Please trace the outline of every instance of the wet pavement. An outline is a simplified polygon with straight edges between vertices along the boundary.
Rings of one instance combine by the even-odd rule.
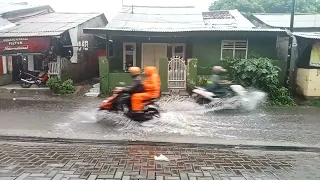
[[[191,147],[183,145],[163,145],[113,144],[106,145],[80,144],[24,143],[17,143],[0,142],[0,180],[11,180],[15,179],[36,180],[66,180],[87,179],[91,180],[100,179],[130,180],[128,179],[173,180],[260,180],[265,180],[320,179],[320,154],[314,152],[270,151],[223,149],[211,147]],[[169,159],[169,162],[156,161],[153,156],[158,156],[162,154]]]
[[[141,123],[131,121],[125,118],[120,114],[111,114],[104,112],[97,112],[97,107],[102,99],[92,98],[81,98],[77,101],[67,101],[61,102],[39,101],[7,100],[0,99],[0,135],[33,136],[49,137],[103,139],[111,140],[128,139],[158,141],[208,143],[239,144],[288,145],[314,146],[320,147],[320,132],[318,129],[320,126],[320,111],[314,108],[272,109],[260,109],[250,112],[241,112],[233,110],[215,112],[209,111],[186,99],[176,98],[164,99],[160,102],[162,110],[162,114],[161,118]]]

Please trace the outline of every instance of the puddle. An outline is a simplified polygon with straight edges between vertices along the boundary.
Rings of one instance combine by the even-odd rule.
[[[59,129],[64,128],[68,130],[73,129],[72,127],[77,127],[79,123],[90,125],[91,124],[98,125],[103,128],[120,133],[130,133],[146,135],[149,134],[161,134],[170,133],[184,135],[207,136],[214,136],[216,131],[218,131],[222,128],[229,130],[233,130],[226,127],[232,125],[233,122],[225,121],[224,120],[229,113],[223,114],[216,113],[217,110],[228,109],[237,109],[240,103],[233,103],[239,101],[238,97],[231,98],[221,106],[217,102],[205,106],[201,106],[195,102],[192,98],[179,96],[165,96],[158,101],[160,108],[161,117],[142,123],[136,122],[124,117],[122,113],[111,113],[104,111],[97,111],[97,103],[90,103],[74,112],[70,114],[68,123],[60,124],[57,126]],[[245,118],[246,114],[238,113],[237,114],[233,114],[232,119],[237,118]],[[254,108],[259,104],[255,101],[249,106]],[[256,99],[260,99],[249,96],[247,97],[255,100]]]

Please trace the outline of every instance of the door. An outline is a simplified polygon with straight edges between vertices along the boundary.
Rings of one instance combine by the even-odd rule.
[[[155,65],[154,56],[154,48],[153,44],[142,44],[143,47],[142,54],[143,52],[142,57],[142,68],[146,67],[147,66],[153,66]]]
[[[22,70],[23,70],[23,63],[22,56],[13,56],[12,59],[12,81],[15,82],[19,80],[19,71]]]
[[[164,58],[166,58],[167,51],[167,47],[166,44],[157,44],[145,43],[143,44],[142,45],[142,68],[146,67],[147,66],[156,66],[158,69],[159,67],[159,59]]]
[[[165,44],[155,44],[154,47],[154,53],[155,65],[157,68],[158,70],[159,68],[159,60],[163,58],[166,58],[167,54],[167,45]]]

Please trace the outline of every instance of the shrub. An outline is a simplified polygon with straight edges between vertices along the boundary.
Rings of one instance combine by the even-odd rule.
[[[62,81],[56,77],[55,77],[48,79],[47,85],[53,92],[55,94],[70,94],[74,93],[75,89],[75,87],[72,80],[70,79],[63,81]]]
[[[279,82],[279,73],[281,69],[273,64],[274,60],[266,58],[254,58],[250,59],[243,60],[239,59],[228,59],[222,60],[222,63],[228,71],[228,73],[235,83],[241,84],[245,87],[253,87],[261,90],[268,93],[268,99],[270,105],[283,106],[291,106],[295,104],[288,89],[283,87],[280,87]]]
[[[207,85],[207,82],[209,78],[209,76],[203,75],[199,76],[197,76],[196,81],[189,81],[191,80],[187,79],[187,87],[190,91],[191,90],[196,86],[198,86],[202,87]]]
[[[268,102],[270,106],[294,106],[297,104],[294,101],[290,92],[287,88],[283,87],[279,88],[277,88],[270,90],[272,91],[268,93]]]
[[[306,101],[305,100],[304,105],[308,106],[319,107],[320,107],[320,100],[316,99],[310,99]]]
[[[203,76],[198,76],[197,79],[196,86],[206,86],[208,82],[209,78],[209,76],[207,76],[201,75]]]

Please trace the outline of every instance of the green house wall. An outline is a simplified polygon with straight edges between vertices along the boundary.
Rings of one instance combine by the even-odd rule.
[[[212,66],[216,65],[220,65],[221,51],[221,40],[229,40],[227,39],[200,39],[193,43],[193,58],[198,58],[198,75],[207,75],[211,73]],[[276,44],[276,38],[248,38],[248,58],[255,56],[262,57],[267,57],[273,59],[277,59]],[[229,39],[230,40],[246,40],[240,38],[236,39]]]
[[[136,42],[136,65],[141,67],[142,51],[142,43],[186,43],[186,58],[194,58],[198,59],[197,68],[198,75],[210,75],[212,66],[216,65],[220,65],[221,49],[221,40],[248,40],[248,58],[257,57],[267,57],[271,59],[277,59],[277,52],[276,47],[277,37],[262,37],[258,36],[250,37],[234,37],[227,37],[223,38],[211,37],[210,38],[206,37],[178,38],[157,38],[137,37],[125,37],[127,38],[120,37],[113,39],[114,52],[114,56],[108,58],[110,61],[110,73],[115,72],[116,73],[123,72],[123,42]],[[285,76],[286,62],[278,62],[277,65],[279,65],[282,70],[279,75],[280,75],[280,82]]]
[[[123,72],[123,43],[126,42],[132,42],[136,43],[136,64],[137,66],[141,66],[142,56],[142,44],[145,43],[185,43],[186,45],[186,54],[187,58],[193,57],[192,56],[192,45],[190,41],[190,39],[182,38],[157,38],[139,37],[116,37],[112,39],[113,41],[113,46],[115,50],[113,56],[108,58],[110,61],[110,72]]]

